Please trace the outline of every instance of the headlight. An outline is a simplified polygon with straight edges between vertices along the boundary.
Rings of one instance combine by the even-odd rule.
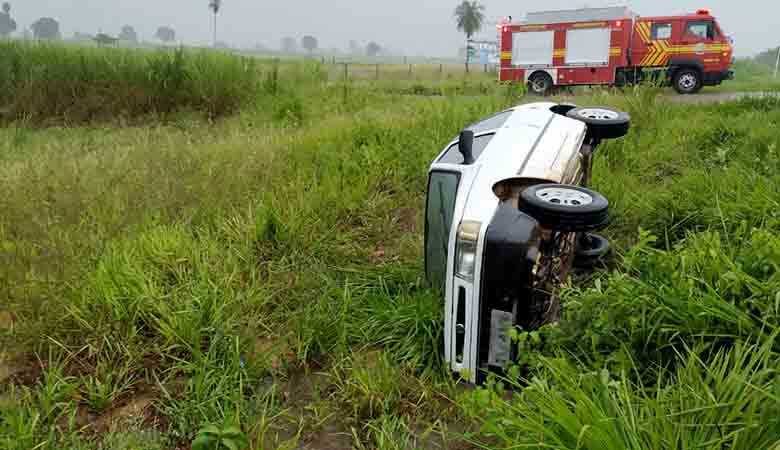
[[[481,226],[481,222],[471,221],[463,221],[458,228],[456,246],[456,259],[455,270],[457,276],[469,281],[473,281],[476,258],[477,243]]]

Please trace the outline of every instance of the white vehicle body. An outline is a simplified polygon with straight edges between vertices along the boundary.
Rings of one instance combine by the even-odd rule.
[[[446,184],[457,179],[448,236],[442,236],[439,240],[443,248],[446,238],[446,271],[441,272],[445,311],[445,358],[452,370],[471,382],[476,382],[478,371],[485,369],[485,358],[480,358],[479,353],[484,344],[479,345],[480,320],[485,234],[501,201],[515,201],[523,184],[546,183],[578,184],[583,175],[583,157],[580,151],[586,136],[587,127],[584,123],[553,112],[554,103],[545,102],[518,106],[471,126],[475,134],[475,161],[471,164],[458,163],[458,140],[451,142],[431,165],[429,172],[429,203],[426,207],[426,269],[429,275],[436,270],[437,247],[433,243],[429,244],[429,222],[447,223],[450,207],[441,206],[438,211],[433,203],[440,201],[444,205],[451,194],[441,192]],[[510,341],[507,332],[507,317],[494,310],[490,322],[489,355],[487,359],[489,365],[502,366],[508,361]],[[461,264],[471,269],[471,276],[459,276],[458,233],[462,223],[477,237],[472,259]],[[441,185],[433,186],[440,179]]]

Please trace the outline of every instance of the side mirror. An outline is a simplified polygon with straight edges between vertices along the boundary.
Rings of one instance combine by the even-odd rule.
[[[474,136],[474,132],[470,130],[463,130],[460,134],[458,147],[459,151],[463,156],[464,160],[464,164],[469,165],[474,163],[474,159],[472,151],[473,147]]]

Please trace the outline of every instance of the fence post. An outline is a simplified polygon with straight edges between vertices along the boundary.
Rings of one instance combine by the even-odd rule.
[[[348,83],[349,85],[348,70],[348,63],[346,62],[342,64],[344,64],[344,72],[343,93],[343,103],[347,105],[349,94],[349,88]]]
[[[380,76],[380,68],[378,62],[375,66],[375,76],[376,80],[379,80]]]
[[[410,81],[412,78],[412,64],[409,64],[409,67],[408,74]]]
[[[322,56],[322,64],[325,64],[326,62],[325,56]]]

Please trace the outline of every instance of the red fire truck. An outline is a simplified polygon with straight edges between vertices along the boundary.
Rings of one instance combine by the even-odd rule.
[[[527,83],[530,92],[544,95],[557,86],[590,85],[624,85],[649,79],[667,81],[681,94],[697,93],[703,86],[716,85],[733,78],[731,39],[725,35],[714,17],[706,10],[700,10],[693,14],[661,17],[639,17],[624,6],[530,13],[524,22],[514,23],[509,20],[499,24],[501,57],[499,79],[505,81]]]

